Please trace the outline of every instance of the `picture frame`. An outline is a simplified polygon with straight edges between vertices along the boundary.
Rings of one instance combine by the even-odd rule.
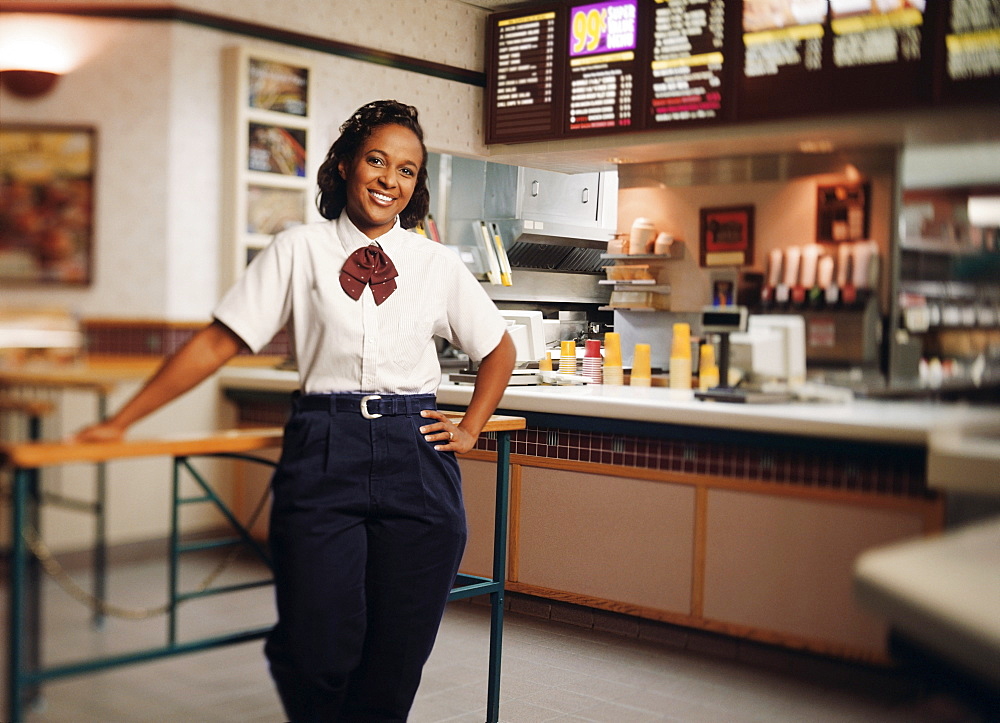
[[[700,209],[699,246],[699,262],[701,267],[728,266],[741,266],[753,263],[754,219],[754,205],[749,205],[724,207],[706,208]]]
[[[249,122],[247,138],[247,170],[303,178],[306,174],[306,155],[307,129],[259,122]]]
[[[247,74],[248,106],[254,109],[305,117],[309,116],[310,68],[304,65],[253,55],[247,58]]]
[[[818,243],[835,243],[856,241],[868,238],[870,226],[869,210],[871,193],[871,185],[869,181],[854,183],[845,183],[830,185],[821,185],[817,187],[817,212],[816,239]]]
[[[6,124],[0,128],[0,284],[24,284],[85,286],[92,283],[96,130],[88,126],[26,125]]]

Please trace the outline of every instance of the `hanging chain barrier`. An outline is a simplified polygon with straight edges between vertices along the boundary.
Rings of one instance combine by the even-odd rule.
[[[22,535],[32,554],[37,558],[45,572],[71,597],[95,612],[110,617],[136,621],[149,619],[168,614],[172,606],[171,602],[155,608],[128,608],[112,604],[95,596],[88,592],[76,582],[55,557],[36,529],[29,526],[23,530]],[[233,548],[200,583],[195,589],[196,594],[205,592],[239,555],[243,549],[243,544]],[[255,525],[266,505],[270,490],[267,486],[244,527],[249,530]]]

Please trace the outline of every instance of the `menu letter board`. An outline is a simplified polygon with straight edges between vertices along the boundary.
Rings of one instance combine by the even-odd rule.
[[[496,69],[487,76],[487,143],[557,137],[560,133],[558,85],[561,79],[556,74],[557,21],[562,13],[552,9],[512,17],[508,14],[491,16],[487,55],[489,67]]]
[[[830,97],[837,100],[838,106],[823,109],[831,112],[912,107],[930,103],[932,91],[930,76],[933,34],[927,32],[927,0],[879,0],[875,2],[855,0],[830,0],[831,51],[830,80]]]
[[[723,79],[725,15],[726,0],[655,0],[652,47],[648,80],[651,127],[693,121],[700,122],[719,119],[722,115],[723,95],[727,90]]]
[[[943,51],[944,63],[942,83],[942,101],[1000,99],[1000,3],[995,0],[950,0]]]
[[[802,114],[819,110],[826,99],[826,93],[822,87],[823,47],[827,29],[827,0],[808,2],[772,2],[768,0],[744,0],[742,22],[744,58],[737,115],[742,118],[763,118]]]
[[[569,65],[569,89],[567,115],[565,129],[570,136],[585,132],[626,130],[633,124],[634,108],[634,86],[637,63],[636,52],[638,37],[638,0],[609,0],[570,8],[568,49]]]
[[[737,116],[742,120],[913,106],[930,100],[929,63],[931,37],[925,31],[925,0],[744,0],[743,21],[743,75]]]

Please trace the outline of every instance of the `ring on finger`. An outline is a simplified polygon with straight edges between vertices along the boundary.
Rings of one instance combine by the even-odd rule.
[[[454,437],[454,433],[450,431],[448,432],[449,436],[449,441],[453,441]]]

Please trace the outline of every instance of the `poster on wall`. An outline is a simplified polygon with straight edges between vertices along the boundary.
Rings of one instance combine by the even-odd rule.
[[[700,248],[699,262],[702,267],[719,266],[740,266],[753,264],[754,217],[754,205],[728,207],[704,208],[700,210]]]
[[[88,127],[20,126],[6,125],[0,129],[0,284],[33,283],[83,285],[91,283],[92,256],[95,131]]]
[[[279,174],[287,176],[306,177],[306,130],[262,123],[249,122],[247,170]]]
[[[607,1],[571,7],[569,14],[568,56],[569,60],[569,86],[566,128],[569,135],[598,132],[628,130],[635,122],[634,94],[638,65],[636,52],[638,39],[638,0],[605,0]]]
[[[270,236],[305,222],[306,192],[300,189],[276,188],[253,184],[247,186],[247,233]]]
[[[248,63],[248,104],[250,108],[285,113],[303,117],[308,115],[309,72],[308,68],[251,56]]]

